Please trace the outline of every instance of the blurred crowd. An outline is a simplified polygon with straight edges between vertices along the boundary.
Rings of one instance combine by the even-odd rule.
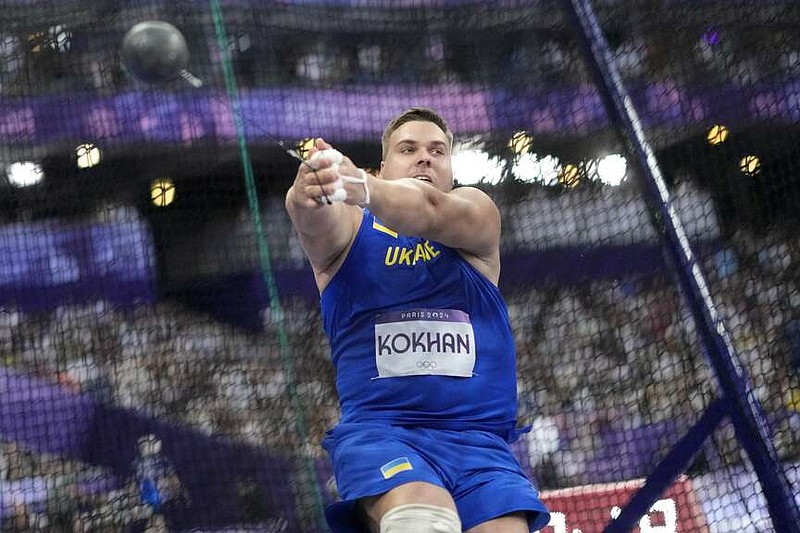
[[[535,430],[529,434],[530,459],[546,486],[565,486],[643,476],[710,404],[721,395],[697,331],[695,320],[670,275],[660,274],[646,278],[601,280],[571,287],[555,287],[513,294],[508,298],[517,338],[522,417],[531,416]],[[741,231],[728,243],[702,258],[713,302],[727,325],[734,348],[752,385],[754,395],[769,414],[779,455],[786,460],[800,460],[800,403],[800,361],[797,332],[800,298],[800,241],[794,235],[784,239],[773,233],[760,238]],[[698,459],[698,468],[710,468],[742,462],[741,452],[729,425],[724,425]]]
[[[37,451],[16,442],[0,440],[0,530],[6,533],[74,533],[136,531],[144,533],[164,533],[168,531],[164,514],[155,506],[141,497],[139,483],[144,477],[135,467],[142,462],[137,458],[128,478],[121,483],[116,482],[112,473],[108,469],[71,458]],[[168,482],[179,483],[176,477],[167,475],[162,478]]]
[[[251,442],[285,447],[297,444],[290,440],[291,422],[294,418],[286,393],[287,384],[277,335],[248,333],[170,302],[120,309],[101,301],[86,305],[64,306],[44,315],[32,316],[11,309],[0,313],[3,360],[5,364],[58,383],[74,391],[92,394],[97,400],[140,411],[149,416],[184,421],[207,433],[240,437]],[[284,302],[285,326],[295,344],[294,372],[300,383],[298,392],[320,411],[324,405],[336,406],[331,383],[332,372],[326,363],[321,329],[314,310],[297,302]]]

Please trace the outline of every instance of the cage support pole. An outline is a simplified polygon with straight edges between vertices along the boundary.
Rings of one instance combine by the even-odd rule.
[[[678,477],[690,464],[708,437],[729,412],[728,403],[723,397],[713,401],[700,418],[673,446],[667,454],[648,476],[644,484],[629,500],[616,519],[604,528],[603,533],[623,533],[632,530],[637,524],[641,517],[647,514],[660,495],[666,491]]]
[[[610,119],[625,146],[628,156],[640,172],[642,193],[648,205],[651,217],[664,238],[668,254],[674,263],[677,278],[691,311],[708,357],[723,393],[729,403],[731,417],[739,439],[759,479],[775,529],[787,533],[800,533],[800,511],[785,473],[782,468],[769,431],[763,411],[751,388],[723,321],[716,309],[699,263],[696,259],[665,183],[658,163],[645,135],[633,102],[623,85],[618,71],[612,61],[612,55],[590,0],[562,0]]]

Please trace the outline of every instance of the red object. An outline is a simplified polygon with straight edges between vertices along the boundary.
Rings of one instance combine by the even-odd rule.
[[[543,492],[540,496],[551,512],[551,520],[549,525],[539,531],[543,533],[600,533],[620,511],[628,501],[643,484],[645,480],[634,480],[624,482],[586,486]],[[648,514],[640,519],[637,526],[632,529],[632,533],[709,533],[707,522],[692,486],[690,479],[682,475],[655,503]]]

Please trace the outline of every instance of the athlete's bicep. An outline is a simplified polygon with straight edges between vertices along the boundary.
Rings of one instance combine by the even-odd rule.
[[[490,197],[479,189],[471,187],[461,187],[453,190],[446,195],[446,199],[437,208],[437,222],[434,226],[432,238],[437,241],[450,247],[455,248],[479,257],[493,256],[499,245],[501,225],[501,218],[499,210]]]

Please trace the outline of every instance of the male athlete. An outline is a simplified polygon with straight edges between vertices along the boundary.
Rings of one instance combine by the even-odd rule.
[[[327,509],[326,517],[333,532],[426,533],[525,533],[545,527],[550,516],[507,445],[517,437],[515,351],[507,310],[498,289],[501,215],[491,198],[477,188],[454,187],[451,164],[452,134],[443,119],[431,109],[411,108],[389,123],[382,137],[382,161],[379,177],[369,176],[319,138],[308,162],[300,165],[293,185],[286,194],[286,207],[312,267],[321,296],[322,315],[336,370],[341,419],[322,444],[330,454],[341,500]]]

